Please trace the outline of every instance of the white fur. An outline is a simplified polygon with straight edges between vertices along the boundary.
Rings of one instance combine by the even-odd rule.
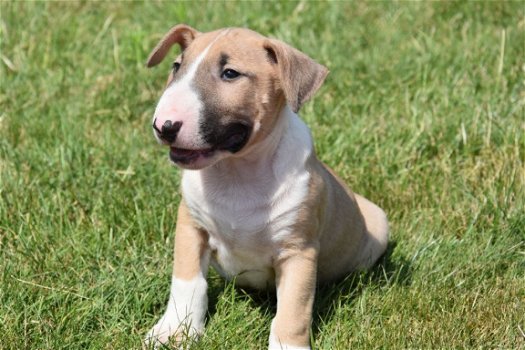
[[[309,130],[302,120],[287,107],[283,111],[277,124],[272,132],[261,144],[255,145],[252,151],[241,157],[230,157],[202,170],[187,170],[183,171],[182,186],[183,195],[190,212],[197,223],[206,229],[210,236],[210,247],[215,253],[212,263],[221,275],[229,279],[235,278],[238,284],[261,288],[274,284],[272,260],[275,254],[275,245],[289,237],[291,227],[295,222],[298,210],[307,194],[310,176],[305,167],[306,161],[313,151],[312,141]]]
[[[290,345],[280,342],[278,338],[275,336],[273,328],[273,324],[274,322],[272,320],[271,329],[271,330],[269,338],[269,343],[268,350],[308,350],[312,349],[309,346],[307,347],[296,346]]]
[[[161,130],[163,124],[168,120],[174,122],[182,122],[182,126],[178,134],[174,145],[180,148],[193,149],[205,148],[205,143],[202,138],[199,131],[199,127],[201,120],[200,113],[203,107],[203,104],[192,83],[199,66],[204,59],[211,48],[218,38],[226,34],[227,30],[217,36],[197,57],[191,65],[184,76],[169,86],[162,95],[157,105],[153,118],[153,122],[155,122],[157,129]],[[157,134],[154,133],[156,138],[160,141]]]
[[[200,275],[189,281],[182,280],[172,277],[171,291],[167,308],[163,316],[157,323],[148,333],[146,337],[146,342],[152,342],[155,344],[167,342],[169,337],[177,332],[191,336],[201,334],[204,328],[204,324],[208,301],[207,296],[207,283],[205,277]]]

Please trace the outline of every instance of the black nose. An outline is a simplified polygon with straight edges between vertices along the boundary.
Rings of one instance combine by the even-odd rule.
[[[158,129],[156,125],[156,119],[153,123],[153,127],[157,132],[158,133],[160,138],[170,143],[174,142],[180,129],[182,125],[182,122],[178,121],[174,123],[169,120],[165,121],[163,125],[162,126],[161,130]]]

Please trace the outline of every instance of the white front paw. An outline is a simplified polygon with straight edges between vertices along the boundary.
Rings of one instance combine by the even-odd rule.
[[[171,336],[174,337],[175,343],[180,347],[185,348],[184,343],[189,339],[194,338],[203,333],[207,303],[207,296],[206,292],[207,286],[206,280],[199,276],[189,281],[179,280],[173,276],[169,302],[165,314],[148,333],[145,340],[147,345],[152,345],[156,348],[161,344],[167,344]]]
[[[197,337],[202,334],[202,327],[194,327],[186,323],[180,323],[175,316],[171,318],[164,315],[157,323],[147,334],[145,338],[145,342],[147,346],[152,346],[157,349],[162,344],[167,344],[172,337],[175,344],[180,345],[186,341]]]
[[[168,321],[163,317],[147,334],[145,338],[145,342],[147,346],[153,345],[155,349],[162,344],[168,343],[170,337],[177,332],[179,325]]]

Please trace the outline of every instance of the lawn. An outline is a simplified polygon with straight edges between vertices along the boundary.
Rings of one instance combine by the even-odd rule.
[[[171,65],[168,59],[152,71],[145,68],[145,59],[158,40],[173,24],[185,22],[204,32],[224,26],[245,26],[288,42],[330,68],[331,73],[317,96],[300,111],[315,137],[318,156],[337,171],[352,188],[385,208],[391,223],[391,241],[386,255],[372,271],[353,274],[336,284],[318,287],[312,329],[313,349],[491,348],[525,349],[525,6],[519,2],[176,2],[0,2],[0,349],[139,349],[144,335],[163,313],[169,291],[176,210],[179,200],[179,171],[168,163],[166,150],[153,141],[150,119]],[[270,293],[255,293],[232,287],[212,270],[209,276],[210,305],[206,333],[191,349],[265,349],[276,298]]]

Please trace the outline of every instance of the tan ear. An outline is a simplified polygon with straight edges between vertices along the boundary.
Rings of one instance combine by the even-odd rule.
[[[306,101],[312,97],[314,93],[318,90],[329,72],[326,67],[316,62],[305,54],[278,40],[272,39],[267,39],[264,44],[264,47],[268,53],[270,60],[278,67],[281,83],[287,102],[294,112],[297,112]]]
[[[164,58],[167,54],[169,50],[175,43],[179,44],[182,50],[186,49],[199,33],[199,32],[191,27],[184,24],[180,24],[171,28],[160,41],[155,48],[151,52],[146,65],[148,67],[152,67],[160,63]]]

